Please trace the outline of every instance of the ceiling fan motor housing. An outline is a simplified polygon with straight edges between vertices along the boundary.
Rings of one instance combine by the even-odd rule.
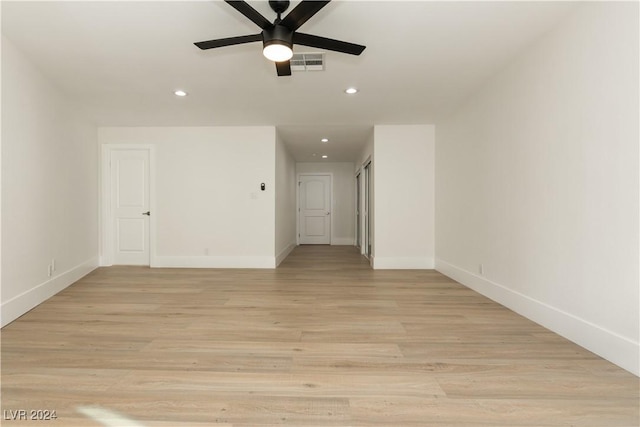
[[[272,27],[263,30],[263,47],[266,47],[272,44],[283,44],[292,49],[293,43],[293,31],[282,25],[277,24]]]

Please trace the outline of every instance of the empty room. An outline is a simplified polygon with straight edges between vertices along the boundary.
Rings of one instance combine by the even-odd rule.
[[[28,426],[389,426],[460,427],[533,426],[637,427],[640,423],[640,4],[636,1],[216,1],[1,1],[1,245],[0,254],[1,424]]]

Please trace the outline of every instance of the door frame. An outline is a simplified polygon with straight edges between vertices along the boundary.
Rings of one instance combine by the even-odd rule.
[[[361,167],[356,171],[355,178],[355,212],[356,216],[355,221],[355,246],[359,249],[361,249],[362,245],[361,215],[362,195],[362,187],[361,183],[363,174]]]
[[[301,183],[300,178],[303,176],[329,176],[330,185],[329,188],[329,200],[331,212],[330,217],[330,228],[329,245],[332,245],[332,239],[334,228],[334,224],[333,193],[333,173],[329,172],[325,173],[319,172],[321,173],[298,173],[296,177],[296,243],[299,247],[300,243],[300,189]]]
[[[356,175],[360,175],[361,196],[360,217],[360,253],[368,259],[372,265],[373,253],[371,222],[372,212],[373,207],[371,203],[372,187],[371,183],[372,179],[372,167],[373,163],[370,155],[362,164],[362,165],[356,173]]]
[[[101,148],[101,191],[99,201],[100,209],[99,207],[100,215],[99,221],[100,225],[100,236],[99,240],[100,250],[100,266],[112,266],[114,257],[114,248],[113,244],[114,238],[112,202],[111,169],[111,163],[112,153],[118,151],[139,150],[146,150],[149,154],[149,205],[151,213],[149,220],[149,259],[150,267],[157,267],[157,257],[155,244],[156,240],[156,205],[155,146],[151,144],[103,144]]]

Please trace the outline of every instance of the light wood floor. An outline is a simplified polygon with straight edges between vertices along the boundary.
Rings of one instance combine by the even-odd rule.
[[[56,410],[57,421],[4,421],[2,425],[39,426],[257,426],[276,425],[305,426],[599,426],[639,426],[639,379],[434,271],[373,271],[352,247],[299,246],[277,270],[195,270],[124,267],[100,268],[2,330],[2,418],[18,410]],[[88,417],[103,418],[114,416],[99,423]]]

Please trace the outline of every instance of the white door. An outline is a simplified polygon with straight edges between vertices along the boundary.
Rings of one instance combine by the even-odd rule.
[[[301,175],[299,181],[299,244],[331,244],[331,175]]]
[[[113,251],[113,263],[119,265],[150,265],[149,237],[150,223],[149,194],[149,150],[139,149],[111,151],[110,165],[111,171],[111,191]]]

